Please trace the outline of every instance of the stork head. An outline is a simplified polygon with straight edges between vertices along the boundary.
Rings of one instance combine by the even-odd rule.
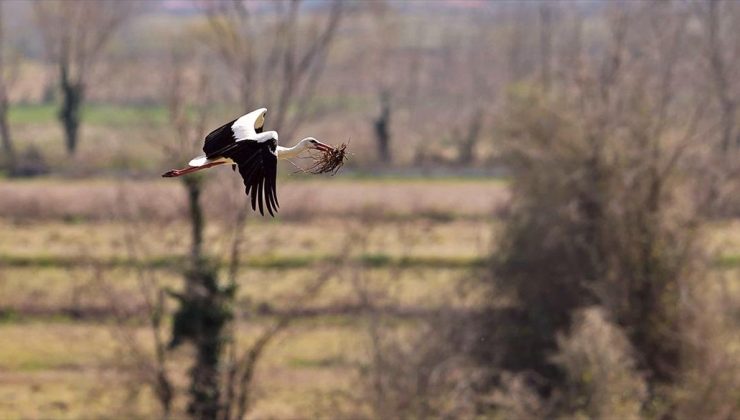
[[[306,137],[298,143],[305,149],[311,149],[318,150],[324,152],[328,151],[333,150],[333,147],[323,143],[312,137]]]

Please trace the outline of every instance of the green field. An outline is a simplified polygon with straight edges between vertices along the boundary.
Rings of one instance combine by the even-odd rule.
[[[82,111],[82,117],[85,122],[94,125],[104,125],[110,127],[128,126],[145,123],[164,124],[168,115],[165,107],[152,105],[139,105],[87,104]],[[20,104],[11,107],[8,116],[11,124],[55,124],[58,120],[58,106],[54,104]]]

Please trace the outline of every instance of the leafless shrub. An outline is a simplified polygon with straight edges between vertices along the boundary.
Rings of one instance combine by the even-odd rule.
[[[642,376],[637,370],[631,345],[625,333],[617,326],[610,322],[602,308],[592,307],[580,311],[574,318],[574,323],[569,334],[558,334],[557,338],[558,352],[552,356],[552,361],[563,369],[567,378],[563,399],[559,406],[570,415],[603,419],[608,418],[633,419],[637,420],[642,418],[642,408],[647,396],[647,385]]]
[[[127,188],[122,187],[115,208],[124,230],[122,234],[126,255],[131,264],[128,274],[135,277],[137,286],[135,296],[124,299],[101,267],[95,271],[95,278],[107,298],[108,314],[113,316],[112,333],[121,349],[120,364],[125,374],[124,382],[133,398],[146,388],[150,389],[159,405],[161,414],[164,418],[183,416],[181,404],[187,389],[182,376],[184,371],[173,363],[180,353],[170,344],[174,335],[167,320],[172,314],[168,290],[163,282],[159,270],[140,263],[148,253],[146,245],[140,240],[148,226],[136,216],[138,208],[127,203]],[[246,346],[236,339],[238,328],[246,319],[253,319],[258,309],[251,306],[237,306],[234,317],[225,328],[223,353],[218,376],[220,396],[217,412],[218,419],[242,419],[251,411],[258,399],[254,377],[269,345],[297,319],[303,314],[300,310],[319,294],[326,283],[334,277],[342,265],[321,265],[307,280],[304,289],[279,299],[291,308],[282,312]],[[248,203],[243,202],[231,226],[231,233],[221,235],[229,241],[225,288],[236,289],[240,281],[239,269],[242,265],[243,239]],[[129,306],[132,300],[138,303],[133,307]],[[340,253],[338,260],[344,259]]]
[[[461,347],[466,339],[459,336],[464,333],[459,327],[460,320],[443,310],[436,315],[418,322],[411,331],[393,327],[376,314],[369,322],[368,331],[370,342],[371,362],[360,372],[364,379],[361,391],[365,401],[369,403],[376,418],[468,418],[473,416],[476,405],[474,387],[477,377],[475,367],[469,364]]]
[[[162,418],[169,418],[173,413],[173,404],[177,389],[173,377],[172,356],[167,344],[169,340],[167,317],[170,312],[167,307],[166,292],[159,274],[153,269],[144,267],[141,261],[147,254],[147,250],[140,240],[141,234],[146,228],[137,222],[137,210],[127,199],[127,189],[120,186],[114,213],[122,223],[123,230],[122,235],[126,256],[131,262],[131,269],[129,274],[135,277],[137,286],[137,298],[144,304],[135,308],[136,312],[127,307],[126,302],[117,291],[112,281],[106,278],[103,271],[99,271],[99,279],[108,299],[108,305],[114,315],[113,336],[122,348],[121,361],[126,368],[129,390],[132,395],[141,392],[143,383],[151,389],[160,408]],[[149,337],[143,340],[140,332],[141,324],[131,320],[133,314],[143,319],[146,332]]]
[[[239,348],[233,339],[226,351],[224,380],[224,395],[220,417],[224,419],[243,419],[252,409],[256,401],[256,386],[254,378],[258,365],[268,347],[277,336],[284,331],[301,315],[298,311],[284,311],[272,324],[259,334],[251,344],[245,348]],[[300,293],[293,294],[289,299],[291,307],[296,308],[302,307],[319,294],[326,283],[336,275],[337,268],[328,265],[317,271],[316,275]]]
[[[737,317],[740,301],[737,294],[733,291],[733,274],[716,274],[711,277],[711,282],[687,285],[683,304],[685,311],[685,327],[683,337],[684,365],[676,385],[671,392],[669,400],[674,404],[666,410],[674,414],[679,419],[687,420],[697,418],[714,420],[736,418],[740,413],[740,350],[737,345],[737,334],[739,327]]]
[[[514,374],[509,372],[505,372],[501,374],[500,384],[488,395],[482,398],[484,404],[494,408],[490,409],[493,418],[510,419],[533,420],[545,418],[550,413],[552,409],[549,401],[541,396],[536,388],[531,384],[531,380],[523,373]]]
[[[691,182],[691,163],[701,145],[703,106],[701,94],[689,105],[679,100],[676,81],[684,69],[678,61],[685,37],[686,9],[675,4],[654,4],[621,8],[609,17],[610,38],[603,58],[582,69],[582,77],[571,87],[544,95],[538,87],[522,85],[511,94],[505,117],[501,119],[502,149],[514,175],[512,209],[494,261],[491,276],[496,293],[509,296],[514,302],[503,318],[512,322],[490,324],[501,345],[486,356],[496,367],[517,373],[532,371],[542,380],[536,386],[543,396],[566,387],[563,365],[553,364],[550,355],[558,347],[557,332],[568,330],[578,309],[598,305],[626,332],[639,370],[645,372],[652,398],[661,386],[675,380],[682,366],[683,315],[680,303],[682,286],[705,279],[707,266],[702,247],[701,215],[693,198],[696,192],[708,186]],[[684,85],[686,95],[694,92]]]
[[[47,174],[49,171],[49,167],[40,149],[32,145],[25,149],[22,153],[9,155],[17,159],[17,161],[13,163],[11,170],[12,170],[12,175],[16,175],[20,177],[32,177]]]
[[[620,327],[610,322],[603,308],[591,307],[579,311],[575,314],[573,323],[567,334],[563,332],[557,334],[557,351],[549,358],[565,375],[563,386],[555,389],[547,397],[540,392],[543,378],[533,371],[513,372],[503,371],[498,376],[498,385],[482,399],[484,411],[492,414],[494,418],[538,419],[543,418],[643,419],[645,403],[648,397],[647,384],[643,376],[637,369],[630,342]]]
[[[368,406],[373,418],[463,418],[472,417],[476,406],[474,385],[481,379],[477,369],[466,356],[466,349],[472,339],[470,329],[463,327],[467,322],[467,316],[445,308],[436,310],[420,319],[399,323],[386,313],[388,307],[379,305],[379,302],[393,302],[393,288],[378,288],[372,274],[360,264],[354,264],[349,267],[349,278],[363,313],[367,336],[367,360],[359,369],[358,392],[355,396],[357,406]],[[359,227],[355,227],[350,234],[353,252],[364,252],[377,221],[368,213]],[[396,279],[400,273],[398,268],[384,274]],[[408,247],[412,246],[414,235],[404,235]],[[357,410],[347,415],[354,416],[361,415],[361,411]]]

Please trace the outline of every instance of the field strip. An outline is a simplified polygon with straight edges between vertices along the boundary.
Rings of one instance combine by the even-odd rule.
[[[280,200],[284,207],[281,211],[279,221],[302,220],[319,217],[324,219],[329,216],[344,218],[348,216],[376,219],[414,219],[421,217],[433,220],[473,219],[490,218],[508,202],[509,190],[505,183],[496,180],[475,182],[447,182],[430,179],[398,183],[379,180],[331,182],[324,180],[317,180],[280,183]],[[59,179],[42,179],[29,181],[0,181],[0,217],[12,220],[57,220],[75,223],[96,220],[120,220],[124,218],[161,221],[184,220],[187,207],[186,192],[179,184],[148,180],[122,182],[105,179],[74,181]],[[205,189],[203,199],[204,211],[209,220],[234,220],[227,215],[233,214],[241,200],[240,180],[230,177],[231,173],[223,171],[214,175],[213,187]],[[122,213],[122,196],[126,199],[126,212]],[[239,197],[240,201],[225,201],[224,197]],[[265,223],[273,223],[266,219],[253,218]]]
[[[338,257],[321,255],[289,256],[268,256],[243,258],[241,265],[256,269],[292,269],[305,268],[328,263],[340,264],[345,263],[360,265],[369,268],[473,268],[484,266],[487,258],[472,256],[414,256],[398,257],[387,254],[366,254],[350,258],[345,261]],[[180,270],[188,258],[183,256],[162,256],[136,260],[124,257],[92,258],[73,256],[45,255],[24,256],[0,254],[0,266],[17,267],[72,268],[90,266],[99,266],[107,268],[138,267],[157,269],[169,269]],[[228,260],[211,260],[222,268],[228,265]]]
[[[380,253],[373,253],[349,258],[344,261],[339,257],[328,255],[313,255],[295,256],[277,255],[242,258],[240,265],[255,269],[293,269],[306,268],[329,263],[337,264],[346,263],[363,266],[367,268],[440,268],[459,269],[484,267],[488,260],[485,256],[405,256],[401,257]],[[167,269],[180,270],[188,258],[183,256],[161,256],[135,260],[125,257],[91,258],[75,256],[47,255],[39,255],[29,256],[1,254],[0,259],[0,267],[75,268],[89,266],[98,266],[106,268],[139,267],[155,269]],[[713,262],[713,267],[719,269],[731,269],[740,267],[740,255],[729,254],[718,257]],[[211,259],[219,268],[228,267],[229,261],[224,259]]]
[[[345,325],[354,325],[367,315],[369,311],[384,314],[398,320],[414,320],[427,318],[441,312],[458,317],[480,316],[483,309],[475,307],[448,307],[444,308],[419,305],[402,305],[384,304],[372,305],[348,303],[312,307],[268,308],[257,311],[250,311],[248,306],[238,313],[237,319],[260,323],[269,323],[287,316],[295,321],[310,325],[340,324]],[[27,305],[23,307],[11,307],[0,309],[0,330],[5,325],[13,325],[36,322],[65,324],[83,322],[94,324],[106,324],[117,321],[126,320],[138,325],[146,325],[145,305],[128,307],[124,310],[106,305],[81,307],[69,306],[52,308],[40,306]]]

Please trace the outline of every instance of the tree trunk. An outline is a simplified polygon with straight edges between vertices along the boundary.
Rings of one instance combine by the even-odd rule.
[[[483,113],[480,109],[475,112],[468,125],[468,131],[466,137],[462,139],[459,150],[458,163],[462,165],[467,165],[472,164],[475,160],[475,146],[477,145],[480,135],[483,119]]]
[[[7,98],[4,93],[0,97],[0,138],[2,141],[3,149],[5,157],[4,162],[4,166],[11,175],[15,172],[16,162],[16,158],[15,149],[12,141],[8,119],[7,115],[9,106]]]
[[[191,260],[185,275],[185,292],[181,294],[172,294],[181,302],[173,321],[173,336],[170,347],[174,347],[187,340],[195,346],[196,359],[189,372],[190,378],[188,412],[195,419],[216,419],[221,412],[220,366],[225,340],[225,326],[232,317],[232,308],[235,286],[219,287],[216,268],[205,259],[202,252],[204,221],[200,198],[202,187],[202,178],[195,176],[188,176],[183,179],[187,190],[192,231]]]
[[[381,163],[390,164],[392,160],[390,145],[391,136],[389,131],[391,106],[390,103],[390,93],[384,90],[380,95],[381,112],[374,122],[374,126],[378,149],[378,157]]]
[[[194,176],[188,176],[183,178],[188,194],[188,198],[191,226],[191,261],[198,264],[202,258],[202,247],[204,224],[202,209],[200,202],[200,196],[202,188],[202,181],[200,177]]]
[[[4,162],[0,161],[11,175],[15,172],[16,160],[15,151],[10,133],[10,129],[7,116],[9,108],[8,91],[7,80],[5,76],[6,70],[6,64],[4,54],[5,40],[3,7],[0,4],[0,139],[2,143],[5,157]]]
[[[70,79],[67,65],[63,64],[60,66],[61,78],[61,85],[63,96],[63,103],[59,113],[59,118],[63,125],[65,137],[65,142],[67,151],[70,156],[75,154],[77,148],[78,140],[81,107],[84,99],[84,86],[81,81],[75,82]]]
[[[541,80],[543,91],[547,94],[550,90],[551,81],[552,41],[552,11],[549,4],[543,2],[540,6],[540,62]]]

